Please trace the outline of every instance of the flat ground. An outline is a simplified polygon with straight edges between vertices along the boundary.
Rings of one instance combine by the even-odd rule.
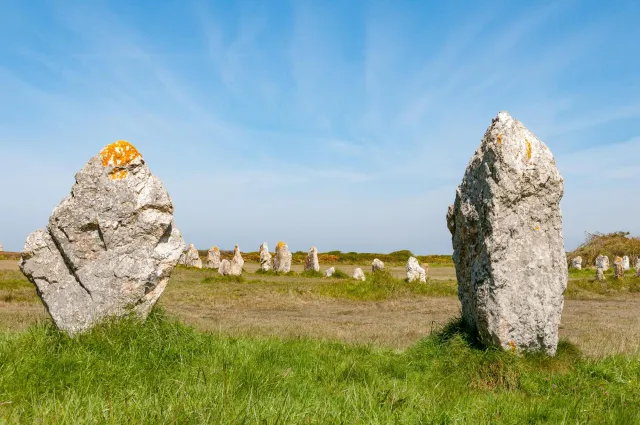
[[[402,349],[407,347],[459,315],[460,305],[457,296],[454,268],[432,268],[428,285],[409,285],[399,280],[393,284],[357,283],[350,279],[331,279],[293,275],[257,274],[257,264],[246,264],[246,272],[240,281],[221,277],[213,270],[176,269],[159,304],[172,315],[202,330],[241,336],[269,336],[292,337],[299,336],[378,345]],[[577,345],[586,355],[597,356],[619,353],[634,354],[640,352],[640,294],[624,290],[593,289],[592,278],[575,276],[570,279],[559,335]],[[19,272],[16,261],[1,260],[0,265],[0,329],[7,331],[22,330],[39,320],[47,319],[47,315],[32,286]],[[391,267],[393,275],[403,277],[403,267]],[[357,266],[334,265],[349,274]],[[295,265],[293,270],[300,273],[302,266]],[[629,282],[637,283],[635,278],[628,278]]]

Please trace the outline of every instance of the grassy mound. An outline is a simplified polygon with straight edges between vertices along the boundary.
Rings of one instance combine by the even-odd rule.
[[[561,342],[557,357],[529,356],[475,348],[455,323],[404,351],[305,339],[241,338],[198,332],[155,311],[141,327],[132,319],[104,325],[72,340],[45,322],[19,334],[0,334],[0,423],[82,423],[360,423],[365,424],[422,423],[640,423],[640,358],[618,356],[595,360],[584,359],[573,346]]]
[[[583,261],[583,267],[594,266],[596,257],[600,255],[608,256],[611,261],[617,256],[621,257],[626,255],[630,257],[633,267],[635,263],[635,259],[640,255],[640,238],[636,237],[631,237],[629,232],[616,232],[608,234],[590,234],[582,245],[572,252],[567,254],[568,261],[577,256],[581,256]]]

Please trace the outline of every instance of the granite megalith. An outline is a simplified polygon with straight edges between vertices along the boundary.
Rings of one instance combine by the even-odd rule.
[[[420,266],[418,260],[414,257],[410,257],[406,265],[407,282],[411,282],[418,281],[426,284],[426,273],[425,269]]]
[[[273,261],[273,269],[275,272],[288,273],[291,268],[292,255],[288,248],[287,244],[281,241],[276,245],[274,258]]]
[[[189,244],[189,246],[185,255],[185,266],[189,267],[198,268],[202,268],[202,261],[199,255],[198,251],[193,244]]]
[[[221,257],[220,251],[218,247],[214,246],[208,250],[207,256],[207,260],[205,264],[205,268],[217,269],[220,267]]]
[[[572,268],[577,270],[581,270],[582,266],[582,257],[578,256],[571,259],[571,266]]]
[[[365,274],[361,268],[356,268],[353,273],[352,278],[357,280],[364,281],[366,280]]]
[[[384,262],[376,258],[372,261],[372,272],[381,271],[385,270],[384,269]]]
[[[76,174],[71,193],[53,211],[46,229],[37,230],[28,236],[19,265],[25,276],[36,286],[37,292],[57,327],[71,335],[87,331],[104,319],[132,314],[144,319],[160,297],[185,247],[181,234],[173,222],[173,204],[161,181],[151,173],[141,154],[130,143],[119,141],[105,147]]]
[[[260,247],[259,252],[260,269],[263,271],[272,271],[272,257],[268,250],[267,242],[263,242]]]
[[[467,328],[478,335],[482,343],[518,352],[539,351],[555,356],[558,343],[558,331],[568,277],[568,271],[563,239],[560,203],[564,189],[564,182],[549,148],[522,124],[505,112],[500,112],[488,128],[479,147],[467,167],[461,184],[457,189],[455,203],[448,208],[447,225],[452,235],[453,255],[458,282],[458,293],[462,306],[462,319]]]
[[[318,252],[316,247],[312,246],[309,251],[305,263],[305,271],[309,271],[320,272],[320,267],[318,257]]]

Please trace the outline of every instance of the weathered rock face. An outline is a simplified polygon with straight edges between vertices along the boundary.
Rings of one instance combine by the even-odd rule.
[[[581,270],[582,266],[582,259],[579,255],[578,257],[574,257],[571,261],[571,266],[572,268],[577,270]]]
[[[202,268],[202,261],[199,256],[197,249],[195,248],[193,244],[189,244],[188,250],[185,255],[185,264],[187,267]]]
[[[383,262],[377,258],[372,261],[372,272],[380,271],[384,270],[384,262]]]
[[[268,250],[268,247],[266,242],[264,242],[260,247],[259,251],[260,257],[260,269],[264,271],[268,271],[272,270],[272,266],[271,255]]]
[[[597,269],[599,267],[606,271],[609,269],[609,259],[608,257],[603,255],[599,255],[596,259],[596,263],[595,265]]]
[[[624,271],[626,271],[630,270],[630,260],[628,256],[623,256],[622,259],[622,263]]]
[[[178,264],[183,266],[186,265],[186,253],[183,252],[180,256],[179,261],[178,259]]]
[[[234,251],[234,255],[231,261],[230,266],[229,272],[228,274],[236,276],[240,276],[242,273],[244,262],[239,249],[239,245],[235,245]]]
[[[309,251],[305,262],[305,271],[312,270],[319,273],[320,267],[318,259],[318,252],[315,246],[312,246]]]
[[[210,248],[207,254],[206,268],[217,269],[220,267],[221,258],[220,255],[220,251],[218,247],[216,246],[212,246],[214,247]]]
[[[605,279],[604,273],[604,269],[601,267],[597,267],[596,270],[596,278],[598,281],[603,282]]]
[[[330,277],[335,273],[335,269],[334,267],[330,267],[330,268],[325,270],[324,275],[326,277]]]
[[[273,270],[276,272],[288,273],[291,268],[292,254],[289,252],[288,247],[285,243],[281,241],[276,245],[275,254],[273,261]]]
[[[462,182],[457,190],[455,204],[450,206],[447,216],[447,224],[451,232],[463,319],[468,328],[477,332],[483,343],[517,351],[543,351],[551,355],[555,354],[558,341],[558,329],[568,277],[562,231],[562,217],[559,204],[563,194],[563,179],[558,171],[551,150],[532,133],[506,112],[500,112],[487,130],[479,148],[468,165]]]
[[[365,274],[361,268],[356,268],[353,273],[352,278],[357,280],[364,281],[366,280]]]
[[[623,260],[620,256],[616,257],[616,258],[614,262],[614,277],[617,279],[622,279],[624,276],[624,269]]]
[[[159,179],[153,176],[142,157],[134,147],[126,142],[120,141],[107,146],[75,175],[76,181],[69,196],[52,212],[47,229],[37,230],[27,237],[20,264],[21,270],[36,287],[38,293],[57,327],[71,335],[88,330],[104,318],[122,316],[132,312],[142,318],[146,317],[165,289],[171,273],[185,247],[181,234],[173,223],[173,207],[170,197]]]
[[[229,260],[225,259],[223,259],[220,264],[220,268],[219,266],[218,271],[219,274],[224,276],[229,275],[230,270],[231,268],[231,264]]]
[[[407,279],[409,282],[418,281],[426,283],[426,273],[424,269],[420,266],[418,260],[414,257],[410,257],[407,263],[406,267]]]

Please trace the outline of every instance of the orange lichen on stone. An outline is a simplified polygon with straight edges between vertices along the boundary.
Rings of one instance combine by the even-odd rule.
[[[124,169],[118,168],[114,168],[114,170],[109,173],[109,178],[113,180],[120,180],[125,179],[128,175],[128,171]]]
[[[282,241],[281,241],[277,244],[276,248],[278,249],[282,249],[286,244]]]
[[[527,158],[530,159],[531,159],[532,153],[531,143],[525,138],[526,145],[527,149]]]
[[[500,133],[497,138],[497,142],[500,146],[502,142],[502,133]]]
[[[219,248],[217,246],[213,246],[215,247],[212,247],[212,250],[216,252],[219,252]]]
[[[512,352],[515,352],[517,348],[516,343],[512,340],[510,340],[508,344]]]
[[[102,165],[105,167],[111,165],[116,167],[125,166],[141,156],[137,149],[132,145],[126,141],[120,140],[104,147],[100,153],[102,161]]]

